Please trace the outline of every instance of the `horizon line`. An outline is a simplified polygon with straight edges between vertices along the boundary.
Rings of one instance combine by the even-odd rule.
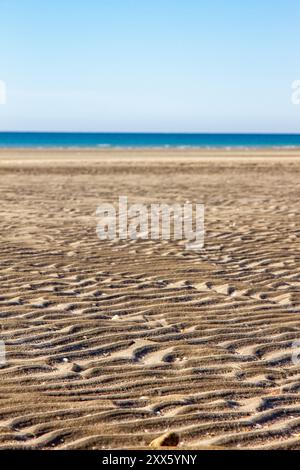
[[[300,135],[300,131],[298,132],[275,132],[253,131],[248,132],[246,131],[234,131],[230,132],[224,131],[162,131],[159,132],[155,131],[77,131],[55,130],[0,130],[0,134],[84,134],[96,134],[116,135],[114,134],[127,135],[129,134],[134,135],[288,135]]]

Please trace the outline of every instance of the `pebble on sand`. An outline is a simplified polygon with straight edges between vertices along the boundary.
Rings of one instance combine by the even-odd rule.
[[[152,441],[149,446],[154,449],[156,449],[162,447],[175,447],[178,445],[179,441],[179,436],[177,433],[173,432],[167,432]]]

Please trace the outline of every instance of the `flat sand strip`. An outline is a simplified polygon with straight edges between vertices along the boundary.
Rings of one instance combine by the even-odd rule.
[[[300,376],[296,342],[300,340],[300,274],[299,249],[300,151],[258,151],[148,150],[0,151],[1,230],[0,235],[0,338],[5,344],[8,363],[0,371],[0,449],[73,448],[82,449],[145,448],[155,438],[169,430],[180,435],[179,449],[216,448],[300,448]],[[180,242],[146,241],[100,242],[96,235],[95,211],[99,202],[117,202],[119,195],[127,195],[132,202],[204,202],[206,210],[206,228],[205,249],[200,252],[186,252]]]

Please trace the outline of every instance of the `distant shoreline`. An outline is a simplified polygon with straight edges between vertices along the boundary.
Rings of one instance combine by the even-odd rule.
[[[261,152],[273,153],[296,153],[300,152],[300,146],[278,146],[274,147],[270,146],[246,147],[241,147],[235,146],[229,147],[215,146],[217,147],[189,146],[152,146],[154,147],[146,146],[88,146],[84,147],[76,146],[0,146],[0,153],[10,152],[54,152],[73,153],[71,152],[99,153],[132,152],[141,153],[139,152],[164,153],[168,153],[173,152],[178,153],[183,152],[192,153],[197,152],[202,154],[205,153],[217,153],[230,154],[232,153],[245,154]]]
[[[298,160],[300,156],[300,148],[294,149],[274,149],[270,148],[254,149],[232,149],[229,151],[221,148],[217,149],[189,148],[190,149],[167,148],[143,148],[138,148],[77,148],[79,149],[70,148],[0,148],[0,164],[8,164],[14,160],[27,164],[33,161],[52,161],[58,163],[68,162],[72,165],[81,160],[86,162],[92,160],[136,163],[138,162],[142,163],[145,159],[149,162],[156,162],[160,160],[168,161],[175,164],[179,162],[186,163],[200,161],[235,161],[239,160],[245,162],[260,160],[277,161]]]
[[[291,152],[300,150],[300,146],[250,146],[246,147],[242,146],[232,146],[228,147],[222,146],[211,146],[207,147],[199,146],[58,146],[60,145],[54,146],[51,145],[47,146],[37,146],[33,145],[29,146],[24,145],[0,146],[0,151],[18,150],[39,151],[53,151],[51,150],[60,151],[92,151],[103,152],[120,150],[123,151],[166,151],[192,151],[211,152],[220,151],[227,152],[236,151],[240,152],[275,151],[282,151],[282,150]]]

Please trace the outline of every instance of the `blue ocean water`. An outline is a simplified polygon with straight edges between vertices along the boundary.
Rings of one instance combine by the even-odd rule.
[[[153,148],[167,147],[174,148],[196,147],[205,148],[279,148],[277,147],[295,148],[300,147],[300,134],[209,134],[201,133],[197,134],[179,133],[55,133],[33,132],[0,132],[0,148],[97,148],[113,147],[134,148],[140,147]]]

